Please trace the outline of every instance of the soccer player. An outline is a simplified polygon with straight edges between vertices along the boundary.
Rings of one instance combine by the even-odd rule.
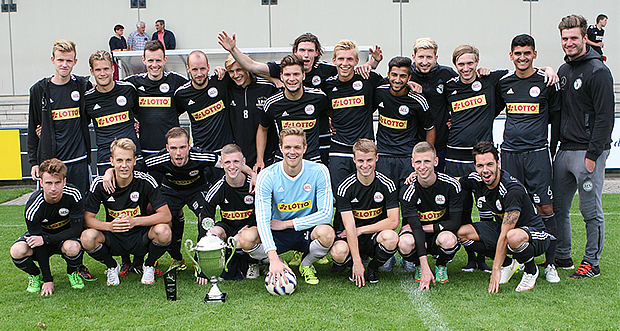
[[[527,189],[541,216],[549,233],[555,236],[556,232],[556,221],[553,211],[552,168],[548,140],[548,126],[551,116],[559,111],[559,83],[548,87],[544,80],[544,73],[533,66],[533,62],[537,55],[534,39],[530,35],[522,34],[512,38],[510,57],[515,66],[515,71],[505,76],[500,79],[498,89],[500,96],[506,105],[506,121],[501,148],[502,168],[521,182]],[[556,282],[560,281],[555,265],[555,253],[557,241],[553,238],[546,254],[545,277],[550,282]]]
[[[401,196],[401,206],[403,218],[403,225],[401,229],[399,243],[399,250],[405,261],[416,263],[414,279],[420,282],[420,289],[429,289],[430,281],[444,283],[448,282],[447,265],[459,249],[456,233],[459,229],[462,211],[461,187],[458,180],[445,174],[434,171],[439,161],[434,146],[428,142],[419,142],[413,149],[411,162],[416,174],[413,184],[403,188]],[[434,280],[428,263],[427,254],[437,255]]]
[[[293,126],[302,128],[306,133],[308,148],[304,154],[304,158],[315,162],[320,161],[318,120],[322,114],[327,113],[329,105],[326,95],[321,90],[304,87],[302,82],[304,78],[303,61],[298,55],[286,55],[280,63],[281,72],[280,76],[285,86],[284,90],[270,97],[265,104],[265,115],[261,119],[256,137],[257,145],[257,168],[264,168],[264,153],[267,140],[268,128],[274,124],[278,133],[285,128]],[[282,153],[276,153],[276,160],[282,160]]]
[[[54,158],[44,161],[39,167],[41,178],[41,189],[33,193],[26,204],[25,213],[27,232],[18,239],[10,248],[11,258],[17,267],[29,274],[28,292],[35,293],[39,292],[43,296],[51,295],[55,289],[49,263],[49,255],[60,254],[67,263],[67,274],[71,287],[75,289],[81,289],[85,286],[77,270],[82,265],[83,251],[78,239],[82,231],[83,209],[82,195],[77,187],[67,183],[66,177],[67,167],[59,160]],[[35,260],[39,263],[39,268],[34,264]]]
[[[539,271],[533,259],[546,251],[552,236],[546,232],[544,224],[523,185],[506,171],[501,169],[498,152],[491,141],[483,141],[475,144],[472,152],[474,156],[476,172],[460,179],[461,187],[466,194],[475,193],[477,208],[485,207],[493,213],[495,221],[483,221],[471,224],[462,225],[458,231],[459,240],[466,246],[470,246],[477,252],[483,252],[494,260],[488,291],[491,293],[498,292],[500,284],[506,284],[514,273],[518,271],[520,264],[524,264],[524,274],[515,291],[527,291],[534,287]],[[471,205],[462,207],[471,214]],[[514,258],[506,256],[508,249]]]
[[[305,255],[298,270],[308,284],[316,285],[320,281],[316,276],[316,271],[313,266],[314,262],[327,255],[335,237],[334,231],[330,224],[333,212],[333,199],[328,170],[324,165],[303,159],[303,155],[307,148],[305,133],[300,127],[289,127],[280,132],[280,149],[284,159],[264,169],[258,174],[255,207],[257,228],[243,231],[239,240],[240,247],[256,260],[269,260],[269,281],[284,277],[284,270],[293,271],[281,261],[278,254],[291,250],[301,251]]]
[[[379,281],[379,267],[395,255],[398,243],[398,234],[394,231],[398,226],[400,216],[398,200],[398,192],[395,183],[387,176],[376,170],[376,163],[378,159],[377,146],[370,139],[361,139],[353,145],[354,159],[357,171],[341,181],[336,194],[337,212],[341,213],[342,219],[342,224],[334,224],[336,229],[336,240],[331,250],[331,254],[335,265],[341,267],[348,266],[352,267],[350,279],[359,287],[364,286],[366,281],[373,284]],[[361,257],[362,254],[372,258],[368,265],[366,278],[364,274],[364,268]]]
[[[110,145],[115,139],[124,138],[130,138],[140,150],[139,143],[134,126],[134,113],[137,107],[137,98],[136,89],[131,83],[112,80],[114,70],[110,53],[102,49],[92,54],[89,59],[90,70],[96,81],[96,86],[86,92],[85,99],[86,116],[91,119],[95,130],[97,149],[97,160],[98,174],[102,176],[111,165]]]
[[[599,14],[596,18],[596,25],[590,25],[587,30],[587,34],[586,43],[591,46],[592,49],[601,55],[603,59],[605,62],[606,58],[603,54],[602,48],[604,47],[603,39],[606,25],[609,17],[604,14]]]
[[[571,277],[576,279],[600,275],[599,262],[604,242],[604,228],[605,222],[602,205],[602,192],[605,173],[605,163],[610,151],[611,135],[614,123],[614,98],[613,79],[609,68],[602,63],[600,55],[587,47],[585,38],[587,23],[583,16],[571,15],[563,18],[559,25],[563,49],[566,55],[565,60],[558,72],[561,79],[561,107],[560,148],[554,160],[554,211],[557,216],[558,228],[558,241],[556,266],[564,268],[572,268],[570,208],[575,192],[579,191],[579,207],[585,223],[587,240],[582,263]]]
[[[152,284],[155,280],[155,263],[160,256],[164,254],[171,240],[171,214],[156,182],[150,175],[133,169],[136,163],[136,146],[132,140],[127,138],[113,140],[110,147],[111,154],[110,161],[114,169],[116,189],[113,193],[108,193],[103,187],[103,178],[100,176],[95,179],[85,200],[84,213],[84,222],[87,229],[82,232],[81,243],[90,256],[106,265],[107,285],[120,285],[119,274],[120,266],[113,256],[132,254],[139,256],[149,255],[143,266],[142,284]],[[102,203],[106,212],[105,221],[100,221],[95,217]],[[149,214],[152,209],[153,213]]]

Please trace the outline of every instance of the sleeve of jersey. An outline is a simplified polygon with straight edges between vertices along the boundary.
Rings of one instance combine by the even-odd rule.
[[[516,186],[508,190],[504,198],[504,211],[507,212],[515,210],[521,211],[525,203],[531,203],[527,194],[524,188]]]
[[[450,190],[448,198],[449,200],[449,219],[445,221],[440,222],[434,227],[434,231],[437,232],[444,229],[456,233],[461,225],[461,221],[463,210],[463,205],[461,197],[460,185],[457,187],[452,186]],[[441,226],[441,228],[437,227]]]
[[[597,70],[593,73],[590,82],[591,84],[590,89],[592,96],[593,108],[595,113],[594,126],[591,132],[591,136],[586,155],[587,159],[596,160],[601,154],[606,144],[610,138],[614,123],[614,116],[615,100],[613,88],[613,79],[608,69],[605,67]]]
[[[37,155],[39,143],[39,138],[36,134],[36,128],[41,122],[41,97],[37,91],[36,85],[30,88],[29,108],[28,125],[27,145],[28,153],[28,160],[31,165],[38,165],[38,159]]]
[[[100,208],[100,205],[102,201],[101,192],[102,189],[99,187],[101,182],[96,180],[101,178],[97,177],[90,187],[90,190],[86,194],[84,205],[84,210],[92,213],[97,214]]]
[[[315,194],[317,210],[313,213],[299,218],[293,219],[293,225],[295,230],[298,231],[309,229],[317,225],[324,224],[328,224],[332,221],[333,211],[333,202],[334,200],[330,180],[330,176],[326,167],[324,166],[320,166],[320,173],[316,173],[316,179],[315,186],[316,190]]]
[[[465,199],[465,195],[471,196],[473,193],[473,180],[469,180],[468,177],[460,177],[459,181],[461,189],[461,193],[460,193],[462,201],[466,201],[469,199]],[[470,202],[469,204],[462,204],[461,223],[471,223],[471,216],[473,207]]]
[[[269,75],[273,78],[280,78],[280,67],[277,63],[273,62],[267,62],[267,64],[269,71]]]
[[[156,186],[149,185],[149,201],[152,206],[153,206],[153,210],[156,210],[167,204],[166,200],[164,200],[163,196],[161,193],[161,186]]]
[[[390,192],[388,187],[387,193],[385,199],[386,203],[385,205],[387,210],[394,208],[398,208],[399,206],[399,200],[398,191],[395,189]]]
[[[344,189],[345,188],[338,187],[338,191],[335,195],[336,205],[337,212],[343,212],[352,210],[350,199],[348,195],[349,191]]]
[[[261,114],[259,118],[259,124],[264,127],[267,128],[273,125],[274,123],[273,117],[269,111],[269,105],[266,105],[264,110]]]
[[[265,251],[266,252],[277,249],[274,242],[270,226],[271,222],[272,194],[273,183],[268,169],[259,173],[257,178],[255,198],[255,208],[257,227],[261,241]]]
[[[371,86],[375,89],[379,86],[384,82],[384,78],[377,72],[373,70],[370,73],[369,79],[371,83]]]

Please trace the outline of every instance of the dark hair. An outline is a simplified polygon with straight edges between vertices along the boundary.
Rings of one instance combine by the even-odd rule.
[[[390,72],[394,66],[399,68],[406,67],[408,68],[408,75],[410,75],[413,73],[412,66],[412,61],[411,59],[407,57],[398,56],[391,59],[388,64],[389,69],[388,72]]]
[[[123,29],[124,31],[124,26],[120,24],[118,24],[114,26],[114,30],[115,32],[120,29]]]
[[[309,32],[303,34],[296,38],[293,44],[293,53],[297,52],[298,47],[301,42],[311,42],[315,44],[317,55],[314,62],[318,61],[323,54],[323,49],[321,45],[317,36]]]
[[[144,47],[144,55],[146,54],[145,51],[148,51],[146,50],[153,52],[158,50],[162,50],[164,53],[164,57],[165,55],[165,48],[162,42],[157,39],[153,40],[147,41]]]
[[[299,65],[303,71],[304,64],[302,58],[297,55],[293,54],[289,55],[286,55],[282,60],[280,64],[280,71],[282,72],[285,67],[296,65]]]
[[[609,18],[608,17],[608,16],[604,14],[599,14],[596,19],[596,20],[597,25],[601,20]]]
[[[497,149],[491,141],[477,141],[473,147],[472,153],[475,160],[476,155],[480,155],[488,153],[492,153],[496,161],[499,161],[499,153]]]
[[[561,35],[563,30],[575,28],[580,28],[582,37],[586,35],[587,29],[587,20],[583,16],[579,15],[572,14],[563,18],[562,19],[558,26]]]
[[[165,26],[165,21],[163,19],[159,19],[155,21],[156,25],[158,23],[160,23]]]
[[[533,51],[534,49],[535,51],[535,41],[533,37],[527,34],[521,34],[516,36],[512,39],[511,46],[511,53],[517,47],[524,47],[531,46]]]

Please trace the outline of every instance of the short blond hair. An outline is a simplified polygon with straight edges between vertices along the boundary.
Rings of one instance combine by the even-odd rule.
[[[423,141],[418,143],[414,146],[414,147],[412,151],[412,156],[416,153],[423,153],[427,152],[432,151],[435,156],[436,156],[436,150],[434,146],[428,142],[427,141]]]
[[[112,67],[113,63],[112,57],[111,55],[108,51],[104,50],[99,50],[95,52],[89,57],[89,64],[91,69],[93,69],[94,65],[94,61],[103,61],[101,60],[107,61]]]
[[[302,137],[304,147],[305,146],[307,145],[306,138],[306,134],[304,130],[302,128],[293,126],[284,129],[280,132],[279,137],[279,143],[281,146],[285,137],[290,135],[294,135]]]
[[[418,38],[415,42],[413,48],[413,54],[416,54],[418,50],[423,49],[432,49],[434,52],[436,56],[438,48],[437,44],[434,40],[429,37],[425,37],[421,38]]]
[[[113,156],[116,149],[117,148],[118,148],[126,150],[131,150],[135,157],[136,150],[136,146],[134,142],[131,139],[127,138],[119,138],[121,139],[116,139],[111,143],[110,148],[111,153]]]
[[[226,155],[236,153],[241,153],[243,157],[243,153],[241,149],[238,145],[234,144],[226,144],[221,150],[220,154],[222,155]]]
[[[76,46],[74,42],[67,40],[63,39],[59,39],[54,42],[52,53],[52,57],[55,57],[55,52],[58,51],[63,53],[67,53],[74,52],[74,56],[76,56],[77,55],[76,50]]]
[[[231,67],[237,62],[235,58],[231,55],[230,56],[229,54],[224,63],[225,67],[226,70],[230,70]]]
[[[364,138],[360,138],[353,146],[352,149],[355,155],[355,152],[370,153],[377,154],[377,147],[375,143],[372,140]]]
[[[465,54],[473,54],[475,58],[476,61],[479,61],[479,51],[475,46],[471,45],[459,45],[454,51],[452,57],[453,64],[455,64],[456,66],[457,59],[461,56]]]
[[[342,51],[353,50],[355,51],[355,58],[358,59],[359,51],[357,46],[355,42],[347,39],[341,39],[334,47],[334,53],[333,57],[335,58],[338,51]]]

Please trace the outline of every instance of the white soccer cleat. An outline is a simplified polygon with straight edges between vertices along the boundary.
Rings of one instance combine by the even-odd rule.
[[[559,276],[556,268],[554,264],[549,264],[545,269],[544,273],[547,281],[551,283],[557,283],[561,280]]]
[[[155,267],[153,266],[149,266],[143,265],[143,272],[141,280],[142,284],[151,284],[155,282]]]
[[[530,274],[526,272],[523,273],[523,276],[519,284],[515,290],[515,291],[520,292],[529,290],[533,288],[534,288],[539,272],[538,268],[536,268],[536,273],[534,274]]]
[[[249,264],[246,274],[245,278],[250,279],[256,279],[260,276],[260,272],[259,265],[257,264]]]
[[[120,266],[117,261],[116,267],[105,269],[105,273],[107,277],[107,285],[110,286],[116,286],[120,284],[119,274],[120,268]]]
[[[501,267],[500,272],[500,279],[499,284],[507,284],[510,279],[519,269],[521,265],[515,260],[517,259],[512,259],[512,263],[508,266],[504,267]]]

